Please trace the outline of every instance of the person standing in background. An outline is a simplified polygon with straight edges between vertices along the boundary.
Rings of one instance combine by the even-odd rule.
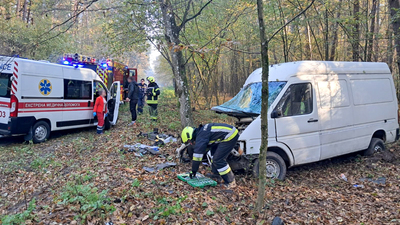
[[[96,98],[96,99],[94,107],[93,116],[95,117],[97,116],[98,121],[97,130],[97,134],[102,134],[103,132],[105,122],[104,121],[108,114],[107,103],[106,96],[107,94],[105,90],[103,89],[101,89],[98,91],[99,97]]]
[[[155,78],[151,76],[149,77],[147,77],[148,83],[149,81],[147,92],[147,103],[149,106],[150,117],[152,121],[157,121],[158,112],[157,111],[158,101],[158,97],[160,94],[159,86],[158,85],[155,81]]]
[[[128,94],[126,100],[126,101],[130,103],[130,110],[132,118],[132,122],[127,125],[129,126],[136,126],[136,121],[137,117],[136,108],[138,102],[139,96],[139,88],[136,82],[137,81],[134,81],[133,77],[129,77],[128,80],[129,83],[128,88]]]
[[[147,84],[145,83],[145,79],[142,78],[141,81],[140,85],[139,83],[138,86],[140,91],[139,95],[138,106],[137,110],[139,115],[141,115],[143,113],[143,109],[145,102],[145,96],[147,88]]]

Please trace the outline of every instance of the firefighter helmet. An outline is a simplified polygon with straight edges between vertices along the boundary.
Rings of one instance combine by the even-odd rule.
[[[182,130],[181,136],[182,140],[183,143],[187,143],[188,141],[192,139],[193,135],[194,129],[193,127],[188,127],[190,126],[186,127]]]
[[[147,76],[147,80],[152,83],[153,82],[155,82],[155,78],[153,76],[149,76],[148,78]]]

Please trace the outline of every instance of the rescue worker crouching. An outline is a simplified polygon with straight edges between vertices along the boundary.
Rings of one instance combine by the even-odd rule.
[[[146,103],[149,105],[149,109],[150,117],[152,121],[157,121],[158,111],[157,112],[158,101],[158,97],[160,94],[160,90],[158,85],[155,81],[155,78],[151,76],[149,77],[147,77],[148,83],[149,82],[147,90],[147,99]]]
[[[190,144],[194,145],[192,165],[192,170],[190,174],[191,179],[195,177],[207,148],[210,147],[212,159],[212,172],[221,176],[224,181],[227,188],[234,188],[236,184],[234,175],[226,159],[235,145],[239,137],[237,129],[233,126],[221,123],[211,123],[203,126],[201,124],[198,128],[188,127],[184,128],[181,135],[182,142],[186,144]]]

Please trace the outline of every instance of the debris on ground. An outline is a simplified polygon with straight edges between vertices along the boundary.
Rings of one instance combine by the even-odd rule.
[[[343,174],[340,175],[342,179],[343,180],[347,182],[348,181],[347,177]]]
[[[138,153],[134,155],[136,156],[142,156],[149,153],[155,155],[160,155],[159,148],[158,146],[150,146],[138,143],[134,145],[124,145],[124,148],[128,148],[128,152],[133,152]],[[124,152],[123,150],[120,151]]]
[[[360,181],[363,182],[367,181],[372,182],[378,184],[385,184],[386,182],[386,178],[384,177],[378,177],[380,178],[373,180],[375,179],[369,178],[360,178]]]
[[[155,172],[159,170],[161,170],[165,168],[171,167],[175,167],[176,165],[176,163],[170,162],[165,162],[167,163],[158,164],[154,167],[143,167],[144,170],[148,172]]]
[[[275,217],[272,222],[272,225],[284,225],[284,221],[279,217]]]
[[[354,184],[353,187],[358,188],[364,188],[364,185]]]
[[[147,133],[140,132],[137,136],[138,137],[145,137],[150,140],[156,142],[152,145],[155,146],[161,146],[168,143],[173,143],[178,141],[178,139],[173,136],[175,135],[169,134],[161,134],[158,132],[158,128],[154,128],[153,132]]]

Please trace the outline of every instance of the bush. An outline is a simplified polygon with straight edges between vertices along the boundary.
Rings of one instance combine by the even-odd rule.
[[[96,216],[100,217],[104,219],[106,215],[110,214],[115,211],[115,207],[109,204],[111,200],[106,196],[107,192],[106,189],[99,193],[97,188],[93,187],[93,184],[83,185],[72,185],[69,182],[61,194],[59,198],[60,202],[58,203],[64,205],[72,204],[74,205],[79,204],[81,208],[75,209],[80,213],[74,219],[80,218],[84,221],[90,215]]]

